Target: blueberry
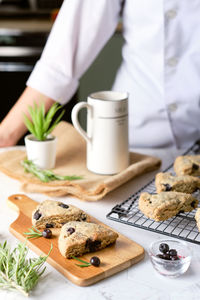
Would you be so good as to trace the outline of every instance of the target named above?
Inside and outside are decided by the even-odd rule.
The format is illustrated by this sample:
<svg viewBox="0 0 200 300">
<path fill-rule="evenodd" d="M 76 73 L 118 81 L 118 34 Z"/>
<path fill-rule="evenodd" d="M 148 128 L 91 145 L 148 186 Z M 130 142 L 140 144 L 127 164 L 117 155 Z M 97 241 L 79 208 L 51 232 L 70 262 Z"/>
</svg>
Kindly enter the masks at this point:
<svg viewBox="0 0 200 300">
<path fill-rule="evenodd" d="M 39 211 L 38 209 L 34 214 L 33 217 L 35 220 L 38 220 L 42 215 Z"/>
<path fill-rule="evenodd" d="M 75 232 L 75 228 L 71 227 L 67 229 L 67 232 L 71 233 L 70 234 L 70 235 L 74 233 Z"/>
<path fill-rule="evenodd" d="M 54 224 L 48 223 L 44 226 L 47 228 L 54 228 Z"/>
<path fill-rule="evenodd" d="M 196 204 L 196 201 L 192 201 L 190 205 L 191 205 L 191 207 L 195 208 Z"/>
<path fill-rule="evenodd" d="M 100 260 L 97 256 L 93 256 L 90 260 L 90 263 L 94 266 L 98 267 L 100 264 Z"/>
<path fill-rule="evenodd" d="M 177 251 L 174 249 L 170 249 L 169 252 L 168 252 L 171 257 L 173 256 L 177 256 Z"/>
<path fill-rule="evenodd" d="M 82 213 L 79 218 L 78 221 L 86 221 L 87 217 L 86 215 Z"/>
<path fill-rule="evenodd" d="M 70 207 L 68 205 L 63 203 L 59 203 L 58 206 L 59 206 L 66 209 Z"/>
<path fill-rule="evenodd" d="M 164 259 L 163 254 L 157 254 L 156 257 L 163 259 Z"/>
<path fill-rule="evenodd" d="M 168 184 L 163 184 L 164 188 L 165 186 L 165 191 L 171 191 L 172 189 L 172 187 Z"/>
<path fill-rule="evenodd" d="M 91 252 L 96 251 L 100 248 L 101 244 L 101 241 L 97 240 L 94 241 L 89 238 L 88 238 L 86 242 L 85 247 L 87 250 L 89 247 L 89 251 Z"/>
<path fill-rule="evenodd" d="M 44 229 L 42 233 L 43 237 L 46 238 L 51 238 L 52 236 L 52 231 L 49 229 Z"/>
<path fill-rule="evenodd" d="M 198 170 L 199 168 L 199 166 L 197 164 L 193 163 L 192 166 L 193 171 L 194 170 Z"/>
<path fill-rule="evenodd" d="M 163 259 L 167 260 L 171 260 L 171 258 L 169 254 L 168 253 L 164 253 L 163 255 Z"/>
<path fill-rule="evenodd" d="M 171 259 L 172 261 L 179 260 L 181 259 L 177 256 L 171 256 Z"/>
<path fill-rule="evenodd" d="M 168 244 L 164 243 L 161 243 L 159 246 L 159 248 L 160 252 L 165 253 L 167 253 L 169 251 L 169 247 Z"/>
<path fill-rule="evenodd" d="M 157 254 L 156 257 L 166 260 L 170 260 L 171 259 L 169 254 L 167 253 L 163 254 Z"/>
</svg>

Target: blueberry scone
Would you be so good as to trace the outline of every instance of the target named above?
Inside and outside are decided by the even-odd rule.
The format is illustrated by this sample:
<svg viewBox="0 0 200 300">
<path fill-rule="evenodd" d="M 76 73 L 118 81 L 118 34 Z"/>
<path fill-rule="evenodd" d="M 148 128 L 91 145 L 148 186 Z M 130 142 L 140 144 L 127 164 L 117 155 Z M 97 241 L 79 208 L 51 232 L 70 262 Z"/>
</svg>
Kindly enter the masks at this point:
<svg viewBox="0 0 200 300">
<path fill-rule="evenodd" d="M 186 156 L 181 156 L 177 157 L 174 163 L 174 169 L 177 175 L 189 175 L 200 176 L 200 155 L 184 155 Z"/>
<path fill-rule="evenodd" d="M 171 173 L 159 173 L 156 175 L 155 182 L 157 194 L 163 191 L 173 191 L 185 193 L 192 193 L 197 190 L 200 186 L 200 178 L 188 175 L 173 176 Z"/>
<path fill-rule="evenodd" d="M 102 249 L 115 242 L 118 236 L 118 234 L 110 229 L 109 229 L 102 225 L 91 223 L 85 222 L 81 222 L 71 221 L 73 222 L 66 223 L 61 229 L 58 242 L 58 246 L 61 253 L 64 257 L 69 258 L 73 256 L 80 256 L 85 253 L 92 252 Z"/>
<path fill-rule="evenodd" d="M 146 216 L 149 218 L 153 219 L 156 221 L 161 221 L 166 220 L 176 215 L 181 212 L 187 212 L 191 211 L 196 208 L 198 204 L 198 200 L 191 195 L 190 194 L 175 192 L 162 192 L 158 194 L 150 194 L 146 192 L 145 192 L 140 195 L 139 202 L 139 208 L 144 214 Z"/>
<path fill-rule="evenodd" d="M 200 230 L 200 208 L 198 208 L 195 215 L 196 224 L 198 228 L 199 232 Z"/>
<path fill-rule="evenodd" d="M 40 228 L 58 228 L 60 227 L 67 222 L 72 221 L 86 221 L 90 222 L 89 217 L 85 212 L 78 208 L 72 205 L 65 204 L 61 202 L 50 200 L 45 200 L 45 201 L 38 205 L 32 214 L 32 223 L 35 227 Z"/>
</svg>

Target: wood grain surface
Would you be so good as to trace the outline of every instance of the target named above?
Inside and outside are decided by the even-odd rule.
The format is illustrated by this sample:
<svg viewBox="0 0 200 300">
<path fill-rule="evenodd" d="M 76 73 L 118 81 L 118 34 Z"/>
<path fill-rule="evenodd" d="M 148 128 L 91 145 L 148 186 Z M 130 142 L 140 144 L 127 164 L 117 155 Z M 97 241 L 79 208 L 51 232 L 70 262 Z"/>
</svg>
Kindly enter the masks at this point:
<svg viewBox="0 0 200 300">
<path fill-rule="evenodd" d="M 112 245 L 102 250 L 97 251 L 94 253 L 88 253 L 81 257 L 79 257 L 89 262 L 90 258 L 94 255 L 100 257 L 101 263 L 99 267 L 90 266 L 85 268 L 81 268 L 76 265 L 77 261 L 73 259 L 66 259 L 60 254 L 57 243 L 60 229 L 52 229 L 53 235 L 51 239 L 46 239 L 42 237 L 28 240 L 26 245 L 38 255 L 47 255 L 51 247 L 51 243 L 53 244 L 53 248 L 47 261 L 57 270 L 60 272 L 71 281 L 77 285 L 82 286 L 87 286 L 95 283 L 110 276 L 127 268 L 143 259 L 144 255 L 144 251 L 143 247 L 119 233 L 119 237 L 114 245 Z M 23 194 L 15 194 L 17 195 L 12 195 L 8 198 L 7 202 L 10 207 L 18 212 L 18 218 L 10 226 L 10 232 L 18 239 L 23 242 L 27 240 L 25 234 L 32 225 L 31 218 L 32 212 L 39 203 L 35 201 Z M 91 221 L 95 223 L 102 224 L 96 218 L 91 217 Z"/>
</svg>

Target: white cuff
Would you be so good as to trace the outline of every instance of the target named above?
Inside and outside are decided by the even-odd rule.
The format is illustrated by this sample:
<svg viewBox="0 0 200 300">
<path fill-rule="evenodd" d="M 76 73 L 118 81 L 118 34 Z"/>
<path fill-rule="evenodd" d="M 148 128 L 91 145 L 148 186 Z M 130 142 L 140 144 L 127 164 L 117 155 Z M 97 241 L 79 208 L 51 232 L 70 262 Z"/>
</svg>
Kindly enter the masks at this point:
<svg viewBox="0 0 200 300">
<path fill-rule="evenodd" d="M 27 86 L 29 86 L 37 90 L 43 94 L 53 99 L 61 104 L 64 104 L 68 102 L 74 94 L 78 88 L 79 82 L 77 79 L 67 77 L 63 74 L 58 72 L 58 71 L 53 69 L 46 64 L 44 64 L 40 59 L 36 64 L 27 82 L 26 81 Z"/>
</svg>

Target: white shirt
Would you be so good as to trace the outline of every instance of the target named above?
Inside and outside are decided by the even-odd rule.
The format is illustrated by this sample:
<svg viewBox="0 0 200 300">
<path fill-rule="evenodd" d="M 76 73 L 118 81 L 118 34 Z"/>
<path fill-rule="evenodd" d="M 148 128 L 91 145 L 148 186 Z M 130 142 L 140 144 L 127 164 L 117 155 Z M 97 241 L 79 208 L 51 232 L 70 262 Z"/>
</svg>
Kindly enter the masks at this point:
<svg viewBox="0 0 200 300">
<path fill-rule="evenodd" d="M 129 133 L 130 147 L 162 147 L 175 145 L 179 147 L 187 147 L 200 137 L 200 0 L 126 0 L 123 11 L 123 34 L 125 42 L 122 50 L 123 60 L 118 72 L 113 86 L 114 90 L 129 92 Z M 41 58 L 37 63 L 29 79 L 27 84 L 61 103 L 66 103 L 77 89 L 80 78 L 115 31 L 120 15 L 122 0 L 65 0 L 51 32 Z"/>
</svg>

